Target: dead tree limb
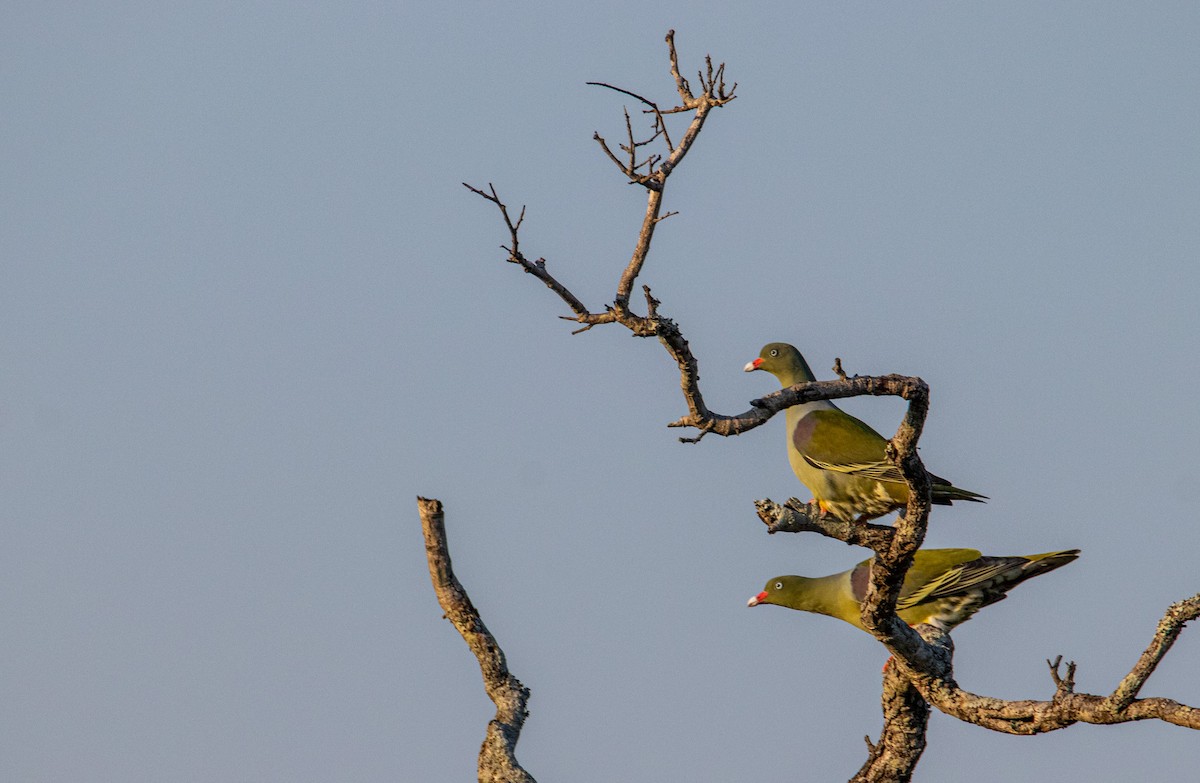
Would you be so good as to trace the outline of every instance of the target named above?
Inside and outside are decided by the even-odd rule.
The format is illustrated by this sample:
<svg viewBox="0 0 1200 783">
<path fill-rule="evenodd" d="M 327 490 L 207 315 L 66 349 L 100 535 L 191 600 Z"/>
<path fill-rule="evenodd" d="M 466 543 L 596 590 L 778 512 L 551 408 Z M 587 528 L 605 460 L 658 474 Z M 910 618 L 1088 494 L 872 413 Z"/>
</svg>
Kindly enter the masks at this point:
<svg viewBox="0 0 1200 783">
<path fill-rule="evenodd" d="M 667 180 L 693 147 L 711 111 L 735 100 L 736 83 L 726 87 L 723 64 L 714 68 L 711 58 L 706 58 L 706 68 L 698 74 L 700 89 L 697 94 L 679 70 L 673 30 L 666 35 L 671 72 L 680 104 L 665 110 L 637 93 L 598 82 L 594 83 L 637 99 L 654 118 L 648 138 L 638 140 L 626 111 L 626 142 L 620 148 L 629 158 L 622 160 L 598 132 L 594 137 L 602 150 L 627 179 L 647 189 L 647 206 L 632 255 L 618 278 L 613 302 L 595 313 L 547 271 L 544 258 L 531 261 L 520 249 L 518 234 L 521 220 L 511 221 L 507 207 L 490 183 L 487 190 L 463 183 L 468 189 L 498 206 L 510 232 L 509 260 L 540 279 L 566 303 L 574 315 L 563 317 L 583 325 L 579 333 L 601 324 L 618 323 L 640 337 L 657 337 L 677 363 L 689 412 L 680 426 L 693 426 L 701 431 L 701 437 L 714 423 L 719 434 L 736 434 L 731 428 L 709 412 L 700 393 L 698 363 L 677 325 L 660 312 L 648 286 L 641 286 L 648 307 L 645 316 L 633 311 L 630 299 L 649 252 L 656 227 L 663 218 L 661 207 Z M 665 121 L 668 115 L 691 113 L 691 119 L 677 143 L 673 143 Z M 648 154 L 647 145 L 661 138 L 665 145 L 664 154 Z M 751 413 L 749 421 L 760 423 L 770 416 Z"/>
<path fill-rule="evenodd" d="M 1050 701 L 1007 701 L 974 695 L 960 689 L 953 678 L 953 645 L 948 635 L 928 625 L 910 629 L 894 612 L 904 578 L 925 536 L 930 508 L 930 479 L 915 451 L 929 407 L 929 388 L 920 378 L 892 375 L 873 377 L 847 376 L 838 359 L 834 371 L 839 379 L 796 385 L 751 401 L 749 410 L 732 416 L 708 410 L 699 385 L 699 364 L 679 326 L 663 314 L 649 287 L 643 284 L 646 314 L 633 312 L 632 291 L 645 266 L 657 224 L 666 216 L 661 211 L 667 180 L 696 141 L 711 111 L 733 101 L 736 84 L 726 89 L 723 64 L 714 67 L 710 56 L 697 76 L 701 89 L 696 93 L 680 72 L 673 30 L 666 37 L 671 74 L 679 97 L 678 105 L 665 109 L 639 93 L 599 82 L 590 83 L 636 99 L 651 119 L 650 131 L 639 139 L 627 109 L 625 113 L 625 138 L 618 155 L 599 132 L 593 136 L 604 154 L 630 182 L 644 187 L 648 200 L 633 254 L 620 274 L 612 302 L 595 312 L 547 270 L 545 259 L 529 260 L 520 249 L 519 232 L 524 210 L 515 222 L 492 184 L 485 189 L 463 185 L 499 208 L 510 236 L 507 259 L 539 279 L 567 305 L 573 315 L 561 317 L 582 325 L 576 333 L 604 324 L 620 324 L 637 336 L 657 338 L 677 364 L 687 413 L 666 426 L 694 428 L 699 434 L 679 440 L 696 443 L 709 433 L 732 437 L 761 425 L 781 410 L 803 402 L 864 395 L 897 396 L 909 401 L 905 416 L 889 445 L 888 456 L 901 470 L 909 490 L 909 504 L 892 526 L 839 522 L 794 499 L 782 506 L 767 500 L 757 501 L 758 513 L 770 532 L 813 532 L 876 552 L 862 611 L 862 624 L 894 655 L 883 684 L 884 729 L 854 781 L 908 781 L 923 750 L 930 704 L 962 720 L 1006 733 L 1027 734 L 1058 729 L 1076 722 L 1111 723 L 1152 718 L 1200 729 L 1196 709 L 1165 699 L 1137 699 L 1137 693 L 1188 622 L 1200 614 L 1200 595 L 1171 607 L 1142 658 L 1109 697 L 1073 693 L 1073 664 L 1064 678 L 1052 667 L 1057 692 Z M 688 113 L 692 116 L 677 143 L 672 142 L 667 117 Z M 664 146 L 661 153 L 649 152 L 657 142 Z"/>
<path fill-rule="evenodd" d="M 638 140 L 627 110 L 625 120 L 627 142 L 619 147 L 628 158 L 620 158 L 598 132 L 594 137 L 602 150 L 627 179 L 647 189 L 647 207 L 632 256 L 618 279 L 614 300 L 600 312 L 592 312 L 584 302 L 547 270 L 545 259 L 529 260 L 520 249 L 519 231 L 525 209 L 515 221 L 492 184 L 486 190 L 463 183 L 468 189 L 497 206 L 510 235 L 507 260 L 535 276 L 557 294 L 574 314 L 563 317 L 584 325 L 577 332 L 612 322 L 626 327 L 636 336 L 657 337 L 679 367 L 681 388 L 689 413 L 667 426 L 695 428 L 700 434 L 682 441 L 695 443 L 710 432 L 725 436 L 736 435 L 763 424 L 776 413 L 801 402 L 864 395 L 897 395 L 910 403 L 891 445 L 889 455 L 901 469 L 911 493 L 907 509 L 893 529 L 875 525 L 850 526 L 836 533 L 827 517 L 807 515 L 811 528 L 859 545 L 871 546 L 877 560 L 863 605 L 863 624 L 881 640 L 919 661 L 934 656 L 937 652 L 895 616 L 895 606 L 903 579 L 924 537 L 928 522 L 930 481 L 915 450 L 928 409 L 928 386 L 919 378 L 896 376 L 850 378 L 839 372 L 839 380 L 802 384 L 774 392 L 751 402 L 751 408 L 740 415 L 723 415 L 707 409 L 699 385 L 699 364 L 677 324 L 662 314 L 648 286 L 642 286 L 648 309 L 643 317 L 631 310 L 631 292 L 647 258 L 660 214 L 666 182 L 696 141 L 711 110 L 733 101 L 736 86 L 725 88 L 724 64 L 714 67 L 710 56 L 698 77 L 702 89 L 697 95 L 679 70 L 673 30 L 666 37 L 671 71 L 679 97 L 679 106 L 664 110 L 638 93 L 601 83 L 594 83 L 638 100 L 654 118 L 648 137 Z M 693 117 L 676 145 L 672 143 L 665 116 L 691 111 Z M 897 746 L 898 738 L 912 735 L 914 731 L 897 729 L 888 723 L 879 747 Z M 664 155 L 648 154 L 648 146 L 661 138 L 666 148 Z M 896 686 L 895 692 L 904 694 L 896 704 L 912 702 L 912 688 Z M 887 712 L 888 716 L 912 715 L 911 708 Z M 892 769 L 890 761 L 877 769 Z"/>
<path fill-rule="evenodd" d="M 868 759 L 849 783 L 873 783 L 877 781 L 894 781 L 904 783 L 910 781 L 917 763 L 926 746 L 926 733 L 930 711 L 929 706 L 908 680 L 899 674 L 892 665 L 884 669 L 882 693 L 882 704 L 885 721 L 880 740 L 874 744 L 867 736 Z"/>
<path fill-rule="evenodd" d="M 443 509 L 440 500 L 417 497 L 431 579 L 438 601 L 447 618 L 452 622 L 478 660 L 487 693 L 496 706 L 496 716 L 489 722 L 478 760 L 478 778 L 481 783 L 534 783 L 534 778 L 520 766 L 515 757 L 515 749 L 527 712 L 529 690 L 509 672 L 503 650 L 487 628 L 464 588 L 453 573 L 445 530 Z"/>
<path fill-rule="evenodd" d="M 1023 735 L 1038 734 L 1063 728 L 1078 722 L 1105 725 L 1139 720 L 1154 719 L 1193 729 L 1200 729 L 1200 709 L 1165 698 L 1138 699 L 1136 695 L 1178 637 L 1184 625 L 1200 616 L 1200 594 L 1168 607 L 1147 649 L 1110 695 L 1105 696 L 1074 693 L 1075 663 L 1068 663 L 1066 677 L 1060 674 L 1061 657 L 1048 663 L 1056 689 L 1051 700 L 1006 700 L 977 695 L 961 689 L 954 680 L 949 656 L 931 667 L 909 668 L 909 679 L 927 700 L 943 712 L 964 721 L 1005 733 Z M 943 643 L 937 632 L 931 629 L 930 642 L 939 646 Z"/>
</svg>

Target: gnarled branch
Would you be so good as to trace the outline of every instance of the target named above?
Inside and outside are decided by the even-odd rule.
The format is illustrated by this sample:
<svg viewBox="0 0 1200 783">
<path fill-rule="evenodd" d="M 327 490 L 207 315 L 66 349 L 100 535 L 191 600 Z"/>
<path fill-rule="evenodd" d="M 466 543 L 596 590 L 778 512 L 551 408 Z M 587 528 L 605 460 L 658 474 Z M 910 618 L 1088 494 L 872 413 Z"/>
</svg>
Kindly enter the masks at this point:
<svg viewBox="0 0 1200 783">
<path fill-rule="evenodd" d="M 638 315 L 629 308 L 632 289 L 643 268 L 660 215 L 665 183 L 695 142 L 710 111 L 733 100 L 736 85 L 726 90 L 723 64 L 714 68 L 710 57 L 698 77 L 702 89 L 697 95 L 679 70 L 673 30 L 667 36 L 669 60 L 681 104 L 665 111 L 638 93 L 601 83 L 593 83 L 630 96 L 647 106 L 654 119 L 651 135 L 644 141 L 637 140 L 626 110 L 627 162 L 621 160 L 598 133 L 595 137 L 605 154 L 625 176 L 647 188 L 647 206 L 632 257 L 619 277 L 613 302 L 601 312 L 591 313 L 578 297 L 546 271 L 544 259 L 531 263 L 519 250 L 519 218 L 515 223 L 492 185 L 487 191 L 463 184 L 499 208 L 510 233 L 509 260 L 539 278 L 569 306 L 583 331 L 604 323 L 620 323 L 637 336 L 656 337 L 677 363 L 688 414 L 667 426 L 696 428 L 700 435 L 680 440 L 696 442 L 710 432 L 725 436 L 736 435 L 763 424 L 778 412 L 801 402 L 864 395 L 897 395 L 910 403 L 888 453 L 902 471 L 911 493 L 908 506 L 893 528 L 871 525 L 837 527 L 837 523 L 820 515 L 806 514 L 810 528 L 876 550 L 876 563 L 862 608 L 864 625 L 882 641 L 920 661 L 936 653 L 894 613 L 902 581 L 925 534 L 929 510 L 929 479 L 915 450 L 928 408 L 928 387 L 921 379 L 894 375 L 850 378 L 839 372 L 839 380 L 800 384 L 751 401 L 751 409 L 739 415 L 716 414 L 706 407 L 699 385 L 699 364 L 676 322 L 660 313 L 659 302 L 644 285 L 648 314 Z M 692 118 L 677 146 L 671 143 L 664 115 L 692 111 Z M 661 137 L 666 146 L 666 156 L 638 157 L 643 148 Z"/>
<path fill-rule="evenodd" d="M 704 404 L 698 385 L 698 363 L 677 325 L 659 312 L 655 302 L 644 317 L 633 312 L 630 301 L 634 287 L 648 255 L 656 226 L 665 217 L 661 212 L 664 189 L 671 174 L 683 161 L 697 139 L 710 112 L 735 100 L 736 85 L 726 88 L 723 63 L 714 68 L 711 58 L 706 58 L 706 69 L 700 73 L 701 92 L 694 94 L 688 82 L 680 75 L 673 30 L 666 35 L 671 71 L 681 103 L 674 108 L 662 110 L 652 101 L 634 92 L 598 82 L 593 83 L 633 97 L 647 106 L 654 119 L 650 137 L 643 141 L 637 141 L 626 112 L 627 144 L 621 146 L 630 158 L 621 161 L 598 133 L 595 137 L 605 153 L 627 178 L 646 187 L 648 193 L 646 210 L 632 256 L 619 277 L 613 302 L 599 312 L 591 312 L 580 299 L 546 271 L 544 259 L 531 263 L 519 250 L 519 218 L 515 223 L 510 219 L 507 207 L 490 184 L 488 191 L 463 183 L 468 189 L 496 205 L 500 210 L 510 233 L 509 260 L 540 279 L 565 302 L 574 314 L 566 318 L 583 325 L 580 332 L 602 324 L 619 323 L 638 336 L 658 338 L 678 365 L 690 417 L 702 433 L 707 429 L 706 422 L 715 419 Z M 672 144 L 664 115 L 691 112 L 692 118 L 677 143 Z M 662 139 L 666 147 L 665 155 L 648 155 L 639 158 L 639 151 L 657 139 Z M 719 434 L 737 434 L 730 430 Z"/>
<path fill-rule="evenodd" d="M 930 711 L 929 705 L 913 687 L 910 682 L 889 665 L 883 670 L 882 705 L 885 720 L 879 742 L 873 743 L 867 737 L 868 759 L 849 783 L 875 783 L 879 781 L 893 781 L 897 783 L 906 783 L 911 780 L 913 772 L 926 746 L 926 733 Z"/>
<path fill-rule="evenodd" d="M 509 672 L 503 650 L 487 628 L 464 588 L 453 573 L 445 531 L 443 509 L 440 500 L 417 497 L 431 579 L 438 601 L 447 618 L 452 622 L 478 660 L 487 693 L 496 706 L 496 716 L 489 722 L 478 760 L 478 778 L 481 783 L 534 783 L 534 778 L 520 766 L 515 757 L 515 748 L 527 713 L 528 689 Z"/>
<path fill-rule="evenodd" d="M 813 532 L 853 545 L 879 550 L 890 546 L 895 530 L 889 526 L 853 521 L 843 521 L 833 516 L 822 513 L 815 501 L 805 503 L 792 497 L 784 504 L 780 505 L 768 499 L 756 500 L 755 504 L 758 515 L 767 527 L 768 533 L 787 532 Z"/>
<path fill-rule="evenodd" d="M 1105 696 L 1074 693 L 1075 664 L 1069 664 L 1066 677 L 1059 675 L 1061 657 L 1049 665 L 1057 691 L 1050 700 L 1006 700 L 973 694 L 960 688 L 953 678 L 949 656 L 943 661 L 911 667 L 911 662 L 905 661 L 906 675 L 923 696 L 940 710 L 961 720 L 1005 733 L 1024 735 L 1043 733 L 1063 728 L 1077 722 L 1097 724 L 1112 724 L 1138 720 L 1153 719 L 1200 730 L 1200 709 L 1165 698 L 1136 699 L 1136 694 L 1178 637 L 1184 625 L 1200 616 L 1200 594 L 1171 606 L 1160 621 L 1150 645 L 1112 694 Z M 949 640 L 949 636 L 923 625 L 930 633 L 931 643 L 939 645 Z"/>
<path fill-rule="evenodd" d="M 1131 671 L 1121 682 L 1109 697 L 1109 701 L 1113 709 L 1119 712 L 1125 710 L 1135 699 L 1146 681 L 1177 639 L 1186 623 L 1200 616 L 1200 593 L 1198 595 L 1172 605 L 1167 611 L 1158 626 L 1151 642 Z"/>
<path fill-rule="evenodd" d="M 929 387 L 919 378 L 891 375 L 875 377 L 847 376 L 838 359 L 833 370 L 839 379 L 795 385 L 751 401 L 749 410 L 732 416 L 708 410 L 699 386 L 699 364 L 678 324 L 660 312 L 660 303 L 643 284 L 647 308 L 645 316 L 632 312 L 630 298 L 646 261 L 657 224 L 666 217 L 660 210 L 667 180 L 695 142 L 711 110 L 734 100 L 736 87 L 725 88 L 723 64 L 715 67 L 709 57 L 699 74 L 699 94 L 680 73 L 673 31 L 667 34 L 669 61 L 680 104 L 666 110 L 636 92 L 598 82 L 591 82 L 637 99 L 653 119 L 649 134 L 639 141 L 627 109 L 622 161 L 598 132 L 594 137 L 604 153 L 629 180 L 647 189 L 647 206 L 633 253 L 620 275 L 612 303 L 595 313 L 547 271 L 544 259 L 531 262 L 519 250 L 520 217 L 515 223 L 497 192 L 464 185 L 499 208 L 511 236 L 508 259 L 539 279 L 560 297 L 574 314 L 563 318 L 582 325 L 577 333 L 602 324 L 619 323 L 637 336 L 657 338 L 677 365 L 687 413 L 666 426 L 692 428 L 699 434 L 679 440 L 694 443 L 711 433 L 730 437 L 760 426 L 780 411 L 799 403 L 864 395 L 896 395 L 909 402 L 903 421 L 888 446 L 888 457 L 900 468 L 909 492 L 908 504 L 893 526 L 840 522 L 794 499 L 783 505 L 758 500 L 757 511 L 770 532 L 813 532 L 875 551 L 875 560 L 862 606 L 862 623 L 895 656 L 885 672 L 883 699 L 885 722 L 880 741 L 869 745 L 869 757 L 854 781 L 908 781 L 924 747 L 929 704 L 960 719 L 1006 733 L 1029 734 L 1061 728 L 1075 722 L 1112 723 L 1153 718 L 1200 729 L 1197 709 L 1166 699 L 1137 699 L 1137 694 L 1187 622 L 1200 614 L 1200 595 L 1171 607 L 1142 658 L 1109 697 L 1074 693 L 1074 666 L 1070 663 L 1065 678 L 1057 672 L 1061 659 L 1051 666 L 1056 690 L 1050 701 L 1006 701 L 972 694 L 959 688 L 953 677 L 951 637 L 931 625 L 912 629 L 894 614 L 901 584 L 926 533 L 930 508 L 930 479 L 915 451 L 929 406 Z M 665 118 L 690 111 L 692 117 L 677 144 L 672 142 Z M 648 147 L 661 141 L 666 151 L 651 154 Z"/>
</svg>

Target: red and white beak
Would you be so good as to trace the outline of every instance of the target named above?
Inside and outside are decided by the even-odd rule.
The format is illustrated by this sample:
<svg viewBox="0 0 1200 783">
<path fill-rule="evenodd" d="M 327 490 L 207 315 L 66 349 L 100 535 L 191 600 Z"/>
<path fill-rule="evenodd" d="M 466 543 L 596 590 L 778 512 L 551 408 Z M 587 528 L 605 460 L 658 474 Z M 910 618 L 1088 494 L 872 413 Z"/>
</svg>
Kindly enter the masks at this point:
<svg viewBox="0 0 1200 783">
<path fill-rule="evenodd" d="M 767 597 L 767 591 L 763 591 L 758 594 L 750 598 L 747 603 L 747 606 L 752 607 L 760 604 L 766 601 Z"/>
<path fill-rule="evenodd" d="M 762 357 L 758 357 L 753 360 L 745 365 L 744 370 L 746 372 L 754 371 L 755 370 L 759 370 L 763 361 Z"/>
</svg>

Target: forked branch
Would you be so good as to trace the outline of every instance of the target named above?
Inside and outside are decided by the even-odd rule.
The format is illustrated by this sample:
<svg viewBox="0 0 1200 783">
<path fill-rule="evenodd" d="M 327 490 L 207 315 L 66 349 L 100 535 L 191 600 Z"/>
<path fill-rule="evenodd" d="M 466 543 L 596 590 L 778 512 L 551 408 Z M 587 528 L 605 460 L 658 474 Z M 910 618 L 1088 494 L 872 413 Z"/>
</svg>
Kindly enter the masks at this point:
<svg viewBox="0 0 1200 783">
<path fill-rule="evenodd" d="M 526 213 L 523 206 L 516 222 L 511 219 L 507 206 L 501 201 L 494 186 L 489 183 L 487 192 L 465 183 L 461 183 L 468 189 L 498 206 L 510 234 L 510 246 L 500 246 L 509 253 L 508 262 L 518 265 L 526 272 L 538 278 L 553 291 L 579 316 L 589 315 L 586 306 L 548 272 L 544 259 L 540 258 L 532 262 L 527 259 L 520 250 L 519 229 Z"/>
<path fill-rule="evenodd" d="M 863 605 L 863 623 L 880 639 L 920 661 L 935 653 L 894 612 L 902 581 L 925 534 L 929 510 L 929 480 L 915 450 L 928 408 L 928 387 L 918 378 L 896 376 L 847 378 L 843 372 L 838 380 L 797 385 L 752 401 L 750 410 L 738 415 L 722 415 L 708 410 L 699 387 L 699 364 L 677 324 L 660 312 L 659 303 L 643 285 L 648 310 L 644 317 L 631 311 L 631 292 L 644 266 L 661 213 L 663 195 L 668 178 L 695 143 L 711 110 L 733 101 L 736 85 L 726 88 L 723 64 L 715 67 L 710 56 L 698 76 L 701 91 L 697 95 L 680 72 L 673 31 L 666 36 L 670 66 L 680 104 L 666 111 L 639 93 L 602 83 L 593 83 L 637 99 L 654 118 L 649 138 L 638 141 L 627 110 L 625 114 L 627 143 L 620 146 L 628 160 L 622 160 L 598 133 L 595 137 L 602 150 L 626 178 L 647 188 L 647 206 L 633 254 L 619 277 L 613 302 L 594 314 L 570 290 L 547 272 L 544 260 L 529 262 L 519 250 L 519 221 L 512 222 L 507 207 L 491 185 L 487 191 L 467 185 L 470 190 L 498 206 L 511 236 L 508 260 L 538 277 L 572 309 L 574 320 L 586 330 L 603 323 L 619 323 L 638 336 L 656 336 L 677 364 L 688 414 L 667 426 L 695 428 L 699 435 L 681 440 L 696 442 L 710 432 L 729 437 L 761 425 L 778 412 L 801 402 L 864 395 L 894 395 L 909 401 L 908 410 L 893 441 L 890 456 L 901 469 L 911 493 L 907 510 L 895 527 L 853 526 L 834 533 L 832 526 L 822 531 L 849 542 L 873 547 L 877 560 Z M 693 117 L 676 145 L 672 144 L 664 116 L 690 111 Z M 649 144 L 661 138 L 666 151 L 661 157 L 643 152 Z M 836 524 L 822 516 L 809 517 L 813 530 Z"/>
<path fill-rule="evenodd" d="M 731 427 L 715 420 L 704 404 L 698 385 L 698 363 L 677 325 L 661 311 L 644 286 L 649 308 L 645 316 L 633 312 L 631 297 L 649 252 L 656 227 L 667 215 L 662 214 L 663 193 L 668 179 L 676 167 L 680 165 L 695 142 L 710 112 L 735 100 L 736 84 L 726 88 L 723 64 L 714 68 L 711 58 L 706 58 L 706 69 L 701 74 L 702 91 L 697 95 L 680 75 L 673 30 L 666 37 L 672 74 L 680 97 L 680 105 L 664 111 L 653 101 L 633 91 L 599 82 L 591 83 L 614 90 L 637 100 L 654 119 L 648 138 L 638 140 L 626 111 L 626 144 L 620 146 L 628 157 L 623 161 L 598 133 L 594 136 L 606 155 L 630 181 L 643 185 L 647 190 L 647 206 L 633 253 L 618 279 L 612 304 L 596 312 L 590 311 L 579 298 L 547 271 L 544 259 L 531 262 L 520 252 L 518 234 L 520 220 L 513 222 L 504 203 L 490 184 L 487 191 L 464 183 L 468 189 L 496 205 L 500 210 L 510 234 L 509 260 L 540 279 L 566 303 L 574 315 L 566 318 L 582 325 L 581 332 L 602 324 L 619 323 L 639 337 L 657 337 L 677 363 L 689 411 L 686 426 L 694 426 L 702 432 L 709 431 L 711 419 L 720 434 L 736 434 Z M 678 143 L 673 143 L 665 115 L 688 112 L 693 114 Z M 666 148 L 662 154 L 648 154 L 647 147 L 660 139 Z M 755 416 L 759 423 L 769 417 Z"/>
<path fill-rule="evenodd" d="M 868 743 L 869 757 L 854 781 L 908 781 L 924 747 L 929 704 L 965 721 L 1006 733 L 1027 734 L 1058 729 L 1076 722 L 1112 723 L 1153 718 L 1200 729 L 1198 710 L 1167 699 L 1137 699 L 1139 691 L 1186 624 L 1200 613 L 1200 595 L 1171 607 L 1142 658 L 1109 697 L 1074 693 L 1074 665 L 1069 663 L 1065 676 L 1059 673 L 1060 659 L 1051 666 L 1056 692 L 1050 701 L 1009 701 L 974 695 L 959 688 L 953 677 L 951 637 L 930 625 L 912 629 L 895 616 L 896 601 L 905 576 L 925 536 L 930 508 L 930 480 L 915 450 L 929 405 L 929 389 L 922 379 L 895 375 L 872 377 L 848 376 L 837 361 L 834 371 L 839 380 L 814 382 L 785 388 L 751 401 L 749 410 L 730 416 L 707 409 L 699 385 L 699 364 L 677 324 L 660 312 L 660 303 L 643 284 L 647 313 L 641 316 L 631 309 L 631 295 L 646 261 L 657 224 L 666 217 L 661 211 L 666 182 L 696 141 L 711 111 L 735 99 L 736 84 L 726 89 L 724 64 L 714 66 L 710 56 L 698 74 L 699 94 L 681 74 L 672 30 L 667 36 L 670 70 L 679 99 L 679 105 L 665 109 L 639 93 L 601 82 L 589 82 L 636 99 L 652 119 L 649 132 L 640 139 L 626 109 L 623 160 L 597 132 L 595 140 L 625 178 L 647 189 L 647 206 L 633 254 L 618 279 L 612 303 L 595 312 L 547 271 L 544 258 L 531 262 L 521 253 L 518 235 L 524 212 L 514 223 L 494 187 L 484 190 L 463 184 L 499 208 L 510 235 L 509 260 L 539 279 L 561 298 L 573 314 L 562 318 L 581 324 L 580 333 L 600 324 L 619 323 L 637 336 L 657 338 L 677 364 L 687 413 L 667 426 L 696 429 L 697 435 L 679 440 L 696 443 L 709 433 L 732 437 L 761 425 L 781 410 L 803 402 L 866 395 L 896 395 L 909 402 L 903 421 L 888 446 L 888 456 L 900 469 L 909 490 L 908 506 L 892 527 L 862 523 L 842 523 L 794 499 L 783 505 L 758 500 L 758 513 L 770 532 L 813 532 L 875 551 L 875 561 L 862 607 L 862 623 L 895 657 L 885 672 L 883 700 L 885 724 L 879 743 Z M 667 126 L 668 116 L 690 112 L 692 118 L 675 144 Z M 664 145 L 660 153 L 649 152 L 656 143 Z"/>
<path fill-rule="evenodd" d="M 903 672 L 926 700 L 942 711 L 961 720 L 1000 732 L 1021 735 L 1037 734 L 1060 729 L 1075 723 L 1110 724 L 1152 719 L 1200 730 L 1200 709 L 1165 698 L 1136 699 L 1136 694 L 1171 647 L 1186 623 L 1200 616 L 1200 594 L 1171 606 L 1160 623 L 1149 646 L 1130 672 L 1109 696 L 1078 693 L 1074 690 L 1075 663 L 1068 663 L 1065 677 L 1060 671 L 1061 656 L 1049 664 L 1055 692 L 1050 700 L 1006 700 L 973 694 L 960 688 L 953 678 L 949 657 L 930 666 L 912 667 L 907 660 L 900 666 Z M 920 626 L 934 647 L 949 646 L 949 636 L 928 626 Z"/>
</svg>

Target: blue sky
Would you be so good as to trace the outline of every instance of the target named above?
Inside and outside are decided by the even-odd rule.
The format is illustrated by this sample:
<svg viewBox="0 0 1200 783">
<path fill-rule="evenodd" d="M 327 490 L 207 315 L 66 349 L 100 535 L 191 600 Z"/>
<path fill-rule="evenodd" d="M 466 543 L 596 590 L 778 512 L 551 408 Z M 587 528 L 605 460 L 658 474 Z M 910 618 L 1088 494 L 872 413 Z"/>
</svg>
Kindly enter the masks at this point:
<svg viewBox="0 0 1200 783">
<path fill-rule="evenodd" d="M 1076 660 L 1080 690 L 1107 693 L 1136 660 L 1168 604 L 1198 591 L 1194 505 L 1200 227 L 1200 10 L 1191 3 L 815 4 L 604 4 L 97 4 L 85 8 L 14 2 L 0 10 L 0 362 L 0 488 L 3 498 L 0 779 L 35 781 L 470 780 L 490 708 L 473 657 L 437 608 L 426 571 L 414 496 L 443 499 L 456 570 L 534 697 L 518 755 L 539 780 L 848 779 L 864 758 L 863 734 L 878 734 L 880 645 L 831 619 L 744 604 L 771 575 L 839 572 L 865 555 L 828 539 L 765 534 L 751 501 L 807 495 L 786 466 L 781 420 L 737 438 L 683 446 L 664 425 L 684 412 L 675 369 L 660 345 L 608 328 L 573 336 L 555 296 L 502 260 L 506 236 L 495 210 L 460 185 L 494 183 L 512 207 L 528 206 L 522 242 L 595 310 L 611 299 L 645 205 L 590 139 L 623 133 L 622 96 L 584 84 L 606 81 L 670 103 L 663 34 L 673 27 L 687 72 L 708 53 L 725 62 L 741 97 L 715 114 L 666 195 L 667 210 L 643 276 L 699 356 L 708 405 L 735 414 L 774 383 L 740 369 L 769 340 L 796 343 L 823 377 L 837 355 L 851 374 L 920 374 L 933 388 L 922 453 L 928 467 L 992 501 L 935 511 L 928 543 L 1012 554 L 1081 547 L 1080 561 L 1023 586 L 956 632 L 958 682 L 973 692 L 1019 699 L 1050 696 L 1046 657 Z M 920 779 L 1007 781 L 1036 768 L 1043 779 L 1169 779 L 1200 764 L 1196 735 L 1170 725 L 1082 726 L 1035 738 L 1005 737 L 935 714 Z M 1198 705 L 1200 642 L 1189 628 L 1145 691 Z M 843 406 L 890 435 L 903 411 L 899 401 L 867 399 Z"/>
</svg>

